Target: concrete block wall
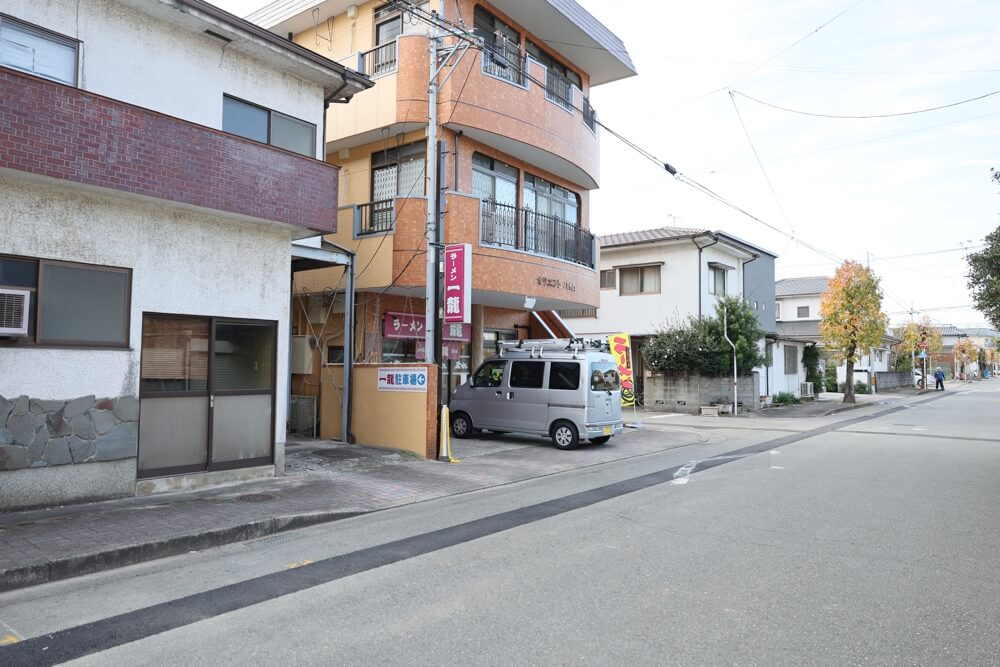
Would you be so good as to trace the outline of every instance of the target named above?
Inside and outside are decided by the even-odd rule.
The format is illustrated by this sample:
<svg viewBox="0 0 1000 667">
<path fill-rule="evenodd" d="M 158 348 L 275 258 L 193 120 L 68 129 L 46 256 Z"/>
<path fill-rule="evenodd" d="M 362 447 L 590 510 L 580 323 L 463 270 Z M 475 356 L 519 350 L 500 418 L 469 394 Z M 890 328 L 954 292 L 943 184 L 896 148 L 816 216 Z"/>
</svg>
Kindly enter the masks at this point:
<svg viewBox="0 0 1000 667">
<path fill-rule="evenodd" d="M 657 373 L 645 379 L 644 393 L 646 410 L 658 411 L 679 412 L 694 414 L 698 414 L 702 405 L 732 403 L 732 377 L 707 377 L 695 375 L 666 375 Z M 737 386 L 738 399 L 741 404 L 741 410 L 758 411 L 760 407 L 757 374 L 739 378 Z"/>
</svg>

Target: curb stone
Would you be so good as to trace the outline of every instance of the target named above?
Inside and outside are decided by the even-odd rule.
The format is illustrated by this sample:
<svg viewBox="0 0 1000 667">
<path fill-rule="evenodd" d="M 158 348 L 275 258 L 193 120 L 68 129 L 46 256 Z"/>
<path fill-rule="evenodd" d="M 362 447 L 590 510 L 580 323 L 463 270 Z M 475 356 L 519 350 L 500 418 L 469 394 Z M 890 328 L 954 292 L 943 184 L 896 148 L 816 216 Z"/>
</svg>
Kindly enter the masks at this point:
<svg viewBox="0 0 1000 667">
<path fill-rule="evenodd" d="M 0 570 L 0 592 L 5 592 L 172 556 L 262 537 L 285 531 L 346 519 L 371 512 L 321 512 L 278 516 L 214 530 L 114 548 L 103 551 Z"/>
</svg>

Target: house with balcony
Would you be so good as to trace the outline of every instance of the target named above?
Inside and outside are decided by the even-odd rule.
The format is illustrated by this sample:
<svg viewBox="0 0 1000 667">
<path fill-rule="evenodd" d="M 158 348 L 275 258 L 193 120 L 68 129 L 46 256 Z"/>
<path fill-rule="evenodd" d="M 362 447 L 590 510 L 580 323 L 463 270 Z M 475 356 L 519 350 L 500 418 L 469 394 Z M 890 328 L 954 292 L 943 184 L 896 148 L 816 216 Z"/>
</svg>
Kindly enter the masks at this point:
<svg viewBox="0 0 1000 667">
<path fill-rule="evenodd" d="M 550 2 L 443 0 L 419 3 L 277 0 L 247 17 L 276 34 L 372 77 L 376 86 L 355 96 L 350 105 L 331 105 L 326 118 L 326 159 L 340 168 L 338 230 L 325 238 L 356 253 L 356 396 L 352 434 L 363 443 L 404 448 L 429 457 L 436 451 L 434 410 L 501 339 L 569 335 L 555 311 L 598 306 L 597 246 L 590 231 L 589 193 L 599 186 L 599 128 L 589 99 L 591 88 L 636 75 L 622 40 L 573 0 Z M 423 405 L 404 403 L 401 393 L 366 389 L 387 364 L 417 367 L 425 363 L 428 202 L 440 200 L 441 243 L 471 245 L 471 316 L 468 323 L 444 327 L 438 365 L 424 369 L 432 376 L 426 392 L 436 394 Z M 325 438 L 339 433 L 343 351 L 344 271 L 332 269 L 296 276 L 295 332 L 309 339 L 310 357 L 293 376 L 293 393 L 320 396 L 320 432 Z M 428 108 L 431 40 L 439 51 L 438 104 Z M 368 403 L 411 416 L 403 426 L 388 424 L 381 413 L 363 414 Z M 428 192 L 428 155 L 438 189 Z M 440 146 L 427 146 L 431 122 Z"/>
<path fill-rule="evenodd" d="M 823 276 L 790 278 L 777 281 L 775 285 L 775 314 L 779 336 L 812 342 L 822 350 L 823 346 L 819 328 L 821 318 L 820 305 L 822 294 L 826 291 L 830 278 Z M 880 344 L 869 349 L 859 358 L 854 367 L 854 380 L 870 386 L 874 373 L 890 371 L 890 352 L 893 346 L 902 341 L 887 331 L 883 337 Z M 846 381 L 846 363 L 840 363 L 836 365 L 838 386 Z M 824 353 L 823 358 L 829 358 L 829 353 Z"/>
<path fill-rule="evenodd" d="M 683 322 L 690 317 L 714 317 L 718 298 L 723 295 L 742 297 L 753 307 L 760 328 L 768 337 L 775 334 L 775 321 L 771 305 L 774 300 L 774 253 L 724 232 L 697 228 L 661 227 L 599 237 L 600 296 L 598 306 L 563 310 L 559 312 L 572 330 L 580 335 L 603 336 L 621 332 L 630 333 L 637 394 L 642 395 L 644 379 L 649 373 L 641 348 L 648 338 L 669 325 Z"/>
<path fill-rule="evenodd" d="M 69 4 L 13 0 L 0 7 L 0 300 L 0 510 L 142 494 L 164 488 L 181 488 L 197 474 L 200 483 L 273 475 L 282 466 L 288 381 L 289 288 L 293 241 L 337 231 L 338 167 L 322 160 L 325 105 L 346 99 L 372 86 L 370 79 L 200 0 L 83 0 Z"/>
</svg>

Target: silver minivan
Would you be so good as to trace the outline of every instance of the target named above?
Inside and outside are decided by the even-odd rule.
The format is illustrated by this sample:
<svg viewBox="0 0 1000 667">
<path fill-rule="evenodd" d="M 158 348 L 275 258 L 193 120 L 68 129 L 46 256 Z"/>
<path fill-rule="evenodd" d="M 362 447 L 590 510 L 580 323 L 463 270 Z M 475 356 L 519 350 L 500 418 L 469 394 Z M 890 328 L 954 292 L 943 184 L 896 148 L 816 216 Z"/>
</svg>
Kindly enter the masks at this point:
<svg viewBox="0 0 1000 667">
<path fill-rule="evenodd" d="M 484 429 L 495 433 L 518 432 L 549 436 L 558 449 L 575 449 L 582 438 L 597 444 L 605 443 L 623 428 L 618 367 L 613 357 L 602 342 L 575 340 L 506 341 L 501 344 L 497 355 L 485 361 L 453 395 L 450 405 L 451 431 L 455 437 L 464 438 Z"/>
</svg>

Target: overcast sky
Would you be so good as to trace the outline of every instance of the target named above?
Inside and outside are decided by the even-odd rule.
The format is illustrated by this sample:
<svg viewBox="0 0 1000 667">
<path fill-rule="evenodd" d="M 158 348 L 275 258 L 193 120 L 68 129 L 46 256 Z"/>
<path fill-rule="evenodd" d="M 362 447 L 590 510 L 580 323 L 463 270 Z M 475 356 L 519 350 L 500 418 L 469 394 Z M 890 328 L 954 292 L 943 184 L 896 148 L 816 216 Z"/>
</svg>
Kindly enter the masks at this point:
<svg viewBox="0 0 1000 667">
<path fill-rule="evenodd" d="M 673 225 L 723 230 L 778 253 L 777 278 L 833 274 L 835 261 L 790 239 L 789 234 L 835 257 L 867 261 L 882 280 L 886 309 L 894 323 L 908 320 L 911 306 L 939 323 L 982 324 L 965 286 L 964 247 L 975 246 L 1000 223 L 1000 189 L 990 181 L 989 167 L 1000 167 L 1000 94 L 938 111 L 875 119 L 830 119 L 790 113 L 748 100 L 743 94 L 774 105 L 817 114 L 856 116 L 894 114 L 936 107 L 1000 91 L 1000 3 L 983 0 L 830 0 L 665 2 L 648 0 L 577 0 L 624 41 L 640 75 L 593 89 L 591 98 L 602 122 L 690 177 L 785 233 L 778 233 L 686 186 L 606 132 L 601 137 L 601 189 L 592 194 L 591 228 L 600 234 Z M 257 0 L 215 0 L 221 6 L 242 16 L 266 3 Z"/>
</svg>

